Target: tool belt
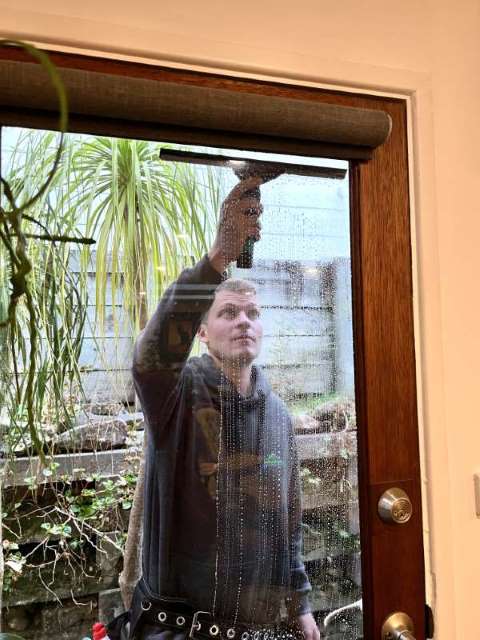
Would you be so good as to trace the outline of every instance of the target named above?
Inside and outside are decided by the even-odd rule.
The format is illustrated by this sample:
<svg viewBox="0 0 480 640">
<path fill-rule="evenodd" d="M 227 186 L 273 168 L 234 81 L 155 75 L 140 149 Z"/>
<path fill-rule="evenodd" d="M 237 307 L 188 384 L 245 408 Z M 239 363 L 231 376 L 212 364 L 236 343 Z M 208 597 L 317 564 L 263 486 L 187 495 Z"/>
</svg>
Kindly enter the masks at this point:
<svg viewBox="0 0 480 640">
<path fill-rule="evenodd" d="M 210 612 L 202 611 L 197 611 L 184 599 L 165 597 L 152 594 L 142 578 L 137 585 L 133 595 L 131 609 L 117 617 L 106 627 L 110 640 L 141 640 L 141 633 L 145 625 L 155 627 L 159 630 L 170 630 L 178 634 L 184 634 L 186 640 L 303 640 L 303 633 L 296 627 L 283 623 L 277 623 L 257 625 L 215 619 Z"/>
</svg>

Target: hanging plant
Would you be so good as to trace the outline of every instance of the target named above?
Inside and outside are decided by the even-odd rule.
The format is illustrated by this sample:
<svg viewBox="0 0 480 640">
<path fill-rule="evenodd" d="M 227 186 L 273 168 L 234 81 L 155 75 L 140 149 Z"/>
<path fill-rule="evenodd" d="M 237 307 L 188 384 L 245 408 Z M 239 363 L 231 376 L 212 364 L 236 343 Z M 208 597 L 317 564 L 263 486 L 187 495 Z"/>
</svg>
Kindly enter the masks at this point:
<svg viewBox="0 0 480 640">
<path fill-rule="evenodd" d="M 24 443 L 44 460 L 43 437 L 39 429 L 38 408 L 41 404 L 45 385 L 45 372 L 41 367 L 40 332 L 38 324 L 39 303 L 52 305 L 56 300 L 57 273 L 52 273 L 52 279 L 41 284 L 44 295 L 35 297 L 35 258 L 50 261 L 54 243 L 91 243 L 88 239 L 53 233 L 41 221 L 30 215 L 33 209 L 41 203 L 45 205 L 45 198 L 53 182 L 62 158 L 64 134 L 68 124 L 68 109 L 66 93 L 57 71 L 45 53 L 28 44 L 16 41 L 0 40 L 0 46 L 14 46 L 23 48 L 45 69 L 57 94 L 59 107 L 59 125 L 60 137 L 41 184 L 33 191 L 28 188 L 28 176 L 21 182 L 17 180 L 9 181 L 0 175 L 1 192 L 0 205 L 0 305 L 0 351 L 13 370 L 13 381 L 5 372 L 2 376 L 2 414 L 6 405 L 15 407 L 14 411 L 9 412 L 13 428 L 17 425 L 19 438 L 23 438 L 26 431 L 30 437 Z M 33 241 L 41 241 L 51 244 L 49 248 L 38 249 L 38 245 Z M 24 370 L 19 370 L 19 358 Z M 58 334 L 55 338 L 58 353 Z M 11 403 L 13 392 L 15 403 Z"/>
</svg>

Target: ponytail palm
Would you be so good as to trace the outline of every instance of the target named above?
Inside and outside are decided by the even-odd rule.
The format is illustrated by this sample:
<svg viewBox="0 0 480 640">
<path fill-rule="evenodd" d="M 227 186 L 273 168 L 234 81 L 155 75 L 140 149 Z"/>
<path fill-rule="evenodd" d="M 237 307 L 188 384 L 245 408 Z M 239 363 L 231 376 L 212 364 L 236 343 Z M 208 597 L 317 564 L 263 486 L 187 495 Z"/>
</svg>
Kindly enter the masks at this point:
<svg viewBox="0 0 480 640">
<path fill-rule="evenodd" d="M 96 309 L 98 318 L 103 325 L 106 303 L 107 279 L 110 272 L 113 313 L 121 295 L 122 305 L 137 330 L 144 326 L 149 313 L 167 284 L 175 278 L 183 267 L 197 260 L 207 249 L 214 226 L 217 194 L 210 172 L 204 174 L 210 185 L 201 185 L 191 165 L 163 163 L 159 159 L 159 145 L 143 141 L 93 138 L 78 146 L 72 158 L 72 165 L 75 181 L 70 198 L 71 211 L 84 211 L 86 224 L 86 235 L 96 238 Z M 84 250 L 84 260 L 89 258 L 88 250 Z"/>
</svg>

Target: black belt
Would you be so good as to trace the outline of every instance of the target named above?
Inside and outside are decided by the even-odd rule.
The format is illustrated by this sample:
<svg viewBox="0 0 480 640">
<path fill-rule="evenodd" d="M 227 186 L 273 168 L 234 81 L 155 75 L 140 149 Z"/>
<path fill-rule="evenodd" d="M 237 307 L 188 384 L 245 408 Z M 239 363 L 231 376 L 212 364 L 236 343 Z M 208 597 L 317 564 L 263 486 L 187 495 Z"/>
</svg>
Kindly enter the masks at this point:
<svg viewBox="0 0 480 640">
<path fill-rule="evenodd" d="M 260 640 L 260 629 L 253 630 L 242 624 L 235 625 L 230 622 L 220 621 L 214 618 L 210 612 L 202 611 L 197 611 L 189 613 L 183 613 L 177 609 L 162 605 L 146 600 L 142 602 L 141 626 L 145 624 L 171 630 L 177 633 L 185 632 L 185 638 L 207 640 L 223 639 L 234 640 Z"/>
<path fill-rule="evenodd" d="M 303 640 L 303 634 L 299 629 L 286 624 L 263 624 L 259 625 L 220 620 L 214 617 L 210 612 L 202 611 L 195 611 L 186 600 L 159 596 L 152 594 L 143 580 L 140 580 L 135 589 L 132 600 L 132 606 L 130 611 L 111 622 L 107 628 L 110 640 L 122 640 L 126 638 L 130 640 L 136 640 L 145 625 L 154 626 L 160 629 L 171 630 L 177 633 L 185 632 L 185 637 L 191 640 L 277 640 Z M 128 635 L 121 631 L 126 622 L 130 623 Z"/>
</svg>

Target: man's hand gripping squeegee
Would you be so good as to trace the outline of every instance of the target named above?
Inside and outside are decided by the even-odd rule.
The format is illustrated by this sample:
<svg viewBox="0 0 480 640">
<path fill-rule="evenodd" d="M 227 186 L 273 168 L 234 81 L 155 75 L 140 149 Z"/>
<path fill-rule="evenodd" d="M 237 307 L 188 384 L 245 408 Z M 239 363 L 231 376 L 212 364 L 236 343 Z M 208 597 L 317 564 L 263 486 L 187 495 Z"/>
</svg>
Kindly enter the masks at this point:
<svg viewBox="0 0 480 640">
<path fill-rule="evenodd" d="M 160 158 L 165 161 L 182 162 L 194 164 L 221 166 L 230 168 L 241 181 L 251 177 L 259 176 L 264 184 L 284 174 L 326 178 L 333 179 L 344 179 L 347 170 L 337 168 L 259 160 L 255 159 L 208 154 L 162 148 L 160 152 Z M 251 237 L 245 241 L 241 254 L 237 257 L 237 268 L 251 268 L 253 263 L 253 252 L 255 239 Z M 245 194 L 260 201 L 260 187 L 256 187 Z"/>
</svg>

